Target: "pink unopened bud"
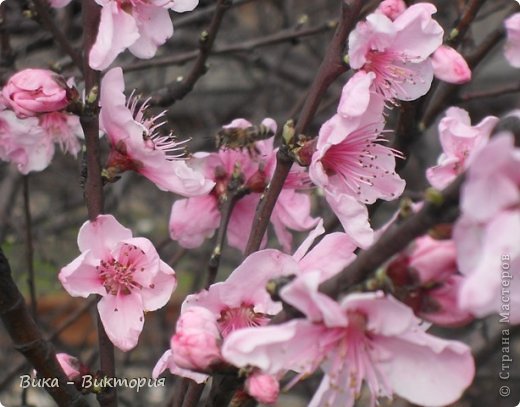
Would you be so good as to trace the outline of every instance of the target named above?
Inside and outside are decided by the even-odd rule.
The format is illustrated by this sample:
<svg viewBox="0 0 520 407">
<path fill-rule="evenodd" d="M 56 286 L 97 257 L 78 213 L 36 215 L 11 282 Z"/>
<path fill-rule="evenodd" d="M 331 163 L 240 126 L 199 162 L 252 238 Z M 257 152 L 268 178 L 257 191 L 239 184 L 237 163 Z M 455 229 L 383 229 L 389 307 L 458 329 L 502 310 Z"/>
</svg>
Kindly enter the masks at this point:
<svg viewBox="0 0 520 407">
<path fill-rule="evenodd" d="M 462 55 L 452 48 L 442 44 L 434 53 L 431 58 L 434 72 L 434 75 L 439 79 L 446 82 L 454 84 L 462 84 L 470 81 L 472 76 L 471 70 Z"/>
<path fill-rule="evenodd" d="M 255 372 L 246 379 L 245 385 L 245 389 L 249 395 L 253 397 L 258 401 L 265 404 L 273 404 L 277 401 L 279 393 L 279 384 L 278 380 L 274 376 L 261 373 Z"/>
<path fill-rule="evenodd" d="M 389 19 L 394 20 L 401 14 L 402 14 L 407 7 L 403 0 L 383 0 L 380 4 L 376 11 L 380 12 L 388 17 Z"/>
<path fill-rule="evenodd" d="M 78 359 L 66 353 L 57 353 L 56 356 L 60 365 L 69 379 L 73 380 L 81 375 L 80 368 L 81 370 L 81 364 Z"/>
<path fill-rule="evenodd" d="M 247 181 L 246 187 L 252 192 L 263 193 L 267 185 L 267 176 L 265 172 L 262 168 L 259 168 Z"/>
<path fill-rule="evenodd" d="M 220 339 L 220 333 L 214 316 L 208 309 L 194 306 L 188 309 L 182 313 L 177 323 L 175 335 L 171 339 L 171 347 L 173 351 L 174 362 L 180 367 L 191 370 L 202 371 L 206 369 L 213 363 L 221 360 L 219 343 Z"/>
<path fill-rule="evenodd" d="M 24 117 L 35 116 L 41 113 L 45 113 L 62 110 L 69 104 L 69 100 L 67 96 L 67 86 L 64 80 L 59 76 L 50 70 L 38 69 L 25 69 L 12 76 L 2 90 L 2 95 L 4 99 L 4 103 L 13 110 L 20 117 Z"/>
</svg>

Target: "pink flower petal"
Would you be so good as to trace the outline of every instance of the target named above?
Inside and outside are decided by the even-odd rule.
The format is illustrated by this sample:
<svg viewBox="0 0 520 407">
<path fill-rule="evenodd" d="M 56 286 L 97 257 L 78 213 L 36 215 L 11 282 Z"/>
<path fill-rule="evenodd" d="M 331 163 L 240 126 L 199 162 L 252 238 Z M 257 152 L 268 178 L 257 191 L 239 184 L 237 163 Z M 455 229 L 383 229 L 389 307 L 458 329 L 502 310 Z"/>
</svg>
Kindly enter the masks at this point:
<svg viewBox="0 0 520 407">
<path fill-rule="evenodd" d="M 219 225 L 221 216 L 217 206 L 217 201 L 213 195 L 205 195 L 198 197 L 193 197 L 188 199 L 176 200 L 172 207 L 169 226 L 171 238 L 179 243 L 182 247 L 190 249 L 198 247 L 208 238 L 212 236 Z"/>
<path fill-rule="evenodd" d="M 418 330 L 409 334 L 405 338 L 383 337 L 377 339 L 377 345 L 382 347 L 391 355 L 388 361 L 384 361 L 380 363 L 395 393 L 415 404 L 433 406 L 443 406 L 457 401 L 474 379 L 475 368 L 470 348 L 459 342 L 439 339 Z"/>
<path fill-rule="evenodd" d="M 171 297 L 172 293 L 175 289 L 177 285 L 177 281 L 174 270 L 160 259 L 160 269 L 148 286 L 144 287 L 139 291 L 142 298 L 144 311 L 153 311 L 163 307 L 167 304 Z"/>
<path fill-rule="evenodd" d="M 93 256 L 103 259 L 110 250 L 116 247 L 117 244 L 123 240 L 132 239 L 132 233 L 129 229 L 124 227 L 111 215 L 99 215 L 94 222 L 87 221 L 83 224 L 78 234 L 78 245 L 81 252 L 90 250 Z"/>
<path fill-rule="evenodd" d="M 123 351 L 129 351 L 137 345 L 138 339 L 143 327 L 144 321 L 143 304 L 140 295 L 132 293 L 128 295 L 106 295 L 99 301 L 97 306 L 102 323 L 109 338 L 114 345 Z"/>
<path fill-rule="evenodd" d="M 114 61 L 116 57 L 139 38 L 139 34 L 136 22 L 132 15 L 119 8 L 117 2 L 111 1 L 102 7 L 100 24 L 98 30 L 98 34 L 95 43 L 91 49 L 89 56 L 89 64 L 93 69 L 100 70 L 104 70 Z"/>
<path fill-rule="evenodd" d="M 92 294 L 106 295 L 106 291 L 100 278 L 98 269 L 96 267 L 98 264 L 98 260 L 94 258 L 90 252 L 83 253 L 66 266 L 62 268 L 59 274 L 59 279 L 66 291 L 73 296 L 80 296 L 85 298 Z"/>
<path fill-rule="evenodd" d="M 361 247 L 364 248 L 368 247 L 373 241 L 373 231 L 368 221 L 368 212 L 366 206 L 360 203 L 354 198 L 346 194 L 336 193 L 326 193 L 325 198 L 340 221 L 345 231 L 356 244 Z"/>
</svg>

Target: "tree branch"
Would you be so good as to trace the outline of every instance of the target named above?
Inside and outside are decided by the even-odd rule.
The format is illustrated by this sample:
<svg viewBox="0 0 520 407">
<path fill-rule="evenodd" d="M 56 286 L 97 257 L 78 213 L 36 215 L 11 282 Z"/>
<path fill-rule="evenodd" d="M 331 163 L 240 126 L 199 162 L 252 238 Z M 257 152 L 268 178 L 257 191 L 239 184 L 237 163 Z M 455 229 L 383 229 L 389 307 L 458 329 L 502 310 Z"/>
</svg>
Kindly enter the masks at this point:
<svg viewBox="0 0 520 407">
<path fill-rule="evenodd" d="M 25 357 L 35 368 L 42 379 L 57 380 L 59 387 L 45 387 L 46 391 L 50 394 L 59 406 L 87 407 L 88 404 L 73 385 L 67 383 L 67 378 L 56 358 L 55 352 L 51 344 L 44 339 L 34 320 L 33 320 L 21 294 L 12 278 L 9 263 L 0 248 L 0 315 L 5 327 L 13 342 L 15 349 L 22 353 Z"/>
<path fill-rule="evenodd" d="M 325 32 L 335 27 L 337 22 L 332 21 L 304 29 L 298 29 L 292 28 L 261 37 L 232 44 L 223 45 L 211 51 L 211 55 L 224 55 L 232 53 L 245 52 L 250 52 L 258 48 L 278 44 L 300 38 L 311 36 Z M 141 61 L 130 64 L 123 68 L 125 72 L 133 71 L 151 68 L 181 64 L 196 58 L 199 54 L 199 50 L 194 50 L 168 57 L 162 58 L 158 58 L 148 61 Z"/>
<path fill-rule="evenodd" d="M 51 32 L 55 40 L 65 53 L 69 55 L 76 66 L 83 72 L 83 63 L 81 57 L 76 51 L 62 31 L 60 30 L 51 17 L 49 13 L 47 3 L 43 0 L 33 0 L 34 5 L 39 19 L 41 23 L 47 30 Z"/>
<path fill-rule="evenodd" d="M 296 125 L 295 131 L 296 135 L 304 133 L 314 116 L 321 100 L 327 89 L 336 78 L 347 71 L 348 67 L 343 62 L 343 58 L 347 37 L 352 29 L 361 10 L 362 2 L 358 0 L 347 0 L 342 3 L 341 17 L 335 33 L 330 43 L 322 63 L 310 89 Z M 264 234 L 267 228 L 271 214 L 292 165 L 292 160 L 288 155 L 284 148 L 280 148 L 277 155 L 277 161 L 274 174 L 268 187 L 258 206 L 254 222 L 245 251 L 246 256 L 259 249 Z"/>
<path fill-rule="evenodd" d="M 199 39 L 199 49 L 197 58 L 191 70 L 186 78 L 167 87 L 165 91 L 157 97 L 153 98 L 151 102 L 155 105 L 164 106 L 170 105 L 186 96 L 193 88 L 196 83 L 207 71 L 206 63 L 221 25 L 225 13 L 232 5 L 231 0 L 218 0 L 217 6 L 208 30 L 201 33 Z"/>
<path fill-rule="evenodd" d="M 86 149 L 87 178 L 85 184 L 85 197 L 89 218 L 92 222 L 99 214 L 103 213 L 104 198 L 101 172 L 99 132 L 99 111 L 98 104 L 100 89 L 100 77 L 99 72 L 92 69 L 88 63 L 90 50 L 96 39 L 100 18 L 101 9 L 94 0 L 82 0 L 84 35 L 83 56 L 86 102 L 80 121 L 85 135 Z M 97 323 L 99 348 L 100 368 L 103 374 L 108 377 L 115 377 L 115 363 L 114 346 L 108 337 L 98 314 L 98 319 Z M 106 388 L 96 396 L 101 406 L 112 407 L 117 407 L 117 393 L 116 388 Z"/>
</svg>

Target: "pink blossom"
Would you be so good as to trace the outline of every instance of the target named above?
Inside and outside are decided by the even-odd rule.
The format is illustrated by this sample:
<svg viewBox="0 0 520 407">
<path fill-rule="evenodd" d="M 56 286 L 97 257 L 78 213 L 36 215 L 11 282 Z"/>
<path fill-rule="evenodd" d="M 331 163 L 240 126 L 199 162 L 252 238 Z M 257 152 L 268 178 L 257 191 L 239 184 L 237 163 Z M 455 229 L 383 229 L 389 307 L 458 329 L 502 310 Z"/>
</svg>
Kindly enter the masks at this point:
<svg viewBox="0 0 520 407">
<path fill-rule="evenodd" d="M 396 19 L 400 15 L 404 12 L 407 7 L 405 2 L 402 0 L 383 0 L 379 5 L 376 11 L 381 13 L 388 17 L 392 21 Z"/>
<path fill-rule="evenodd" d="M 354 251 L 356 246 L 345 233 L 333 233 L 326 236 L 309 252 L 309 249 L 316 237 L 324 233 L 323 221 L 318 224 L 292 256 L 270 249 L 258 251 L 248 256 L 240 266 L 235 269 L 225 281 L 211 285 L 209 289 L 187 297 L 182 307 L 180 320 L 191 320 L 196 327 L 196 333 L 189 336 L 187 340 L 175 339 L 176 335 L 171 340 L 171 352 L 161 360 L 157 371 L 161 372 L 169 366 L 171 371 L 186 377 L 178 368 L 187 368 L 204 370 L 209 364 L 216 364 L 216 351 L 213 344 L 226 338 L 234 331 L 250 327 L 264 326 L 269 322 L 271 317 L 282 310 L 281 303 L 272 300 L 265 288 L 269 280 L 291 275 L 309 275 L 312 280 L 323 281 L 340 271 L 355 258 Z M 195 357 L 191 356 L 198 342 L 198 335 L 203 336 L 203 341 L 209 340 L 210 345 L 198 347 L 202 363 L 191 362 Z M 201 307 L 207 310 L 205 314 L 192 319 L 183 315 L 193 308 L 202 314 Z M 216 340 L 215 324 L 218 328 L 219 336 Z M 207 312 L 211 313 L 213 320 L 212 324 Z M 207 352 L 200 351 L 207 348 Z M 181 332 L 187 331 L 181 328 Z M 190 355 L 189 359 L 184 355 Z M 327 262 L 322 261 L 326 258 Z"/>
<path fill-rule="evenodd" d="M 98 294 L 102 297 L 97 306 L 104 327 L 110 340 L 121 350 L 127 351 L 136 346 L 139 335 L 143 327 L 145 311 L 152 311 L 162 307 L 167 303 L 177 283 L 174 270 L 161 260 L 151 242 L 145 238 L 133 237 L 131 231 L 123 226 L 111 215 L 99 215 L 94 222 L 86 221 L 78 233 L 78 245 L 82 255 L 60 270 L 59 278 L 63 286 L 70 295 L 86 297 L 91 294 Z"/>
<path fill-rule="evenodd" d="M 265 404 L 273 404 L 277 401 L 279 393 L 279 381 L 273 376 L 264 374 L 257 372 L 255 372 L 246 378 L 245 387 L 246 392 L 253 397 L 259 402 Z"/>
<path fill-rule="evenodd" d="M 220 350 L 220 332 L 212 312 L 203 307 L 195 307 L 187 308 L 180 316 L 176 326 L 176 332 L 171 339 L 171 348 L 176 350 L 172 356 L 177 366 L 194 371 L 207 369 L 213 363 L 221 359 Z"/>
<path fill-rule="evenodd" d="M 348 407 L 353 406 L 365 380 L 372 394 L 371 406 L 375 406 L 378 397 L 391 397 L 394 393 L 415 404 L 433 406 L 447 405 L 457 400 L 472 381 L 475 369 L 470 349 L 462 343 L 440 339 L 426 333 L 418 320 L 409 308 L 390 297 L 385 297 L 378 293 L 349 294 L 338 304 L 322 295 L 309 296 L 307 306 L 300 302 L 300 310 L 306 313 L 308 309 L 323 309 L 322 321 L 298 319 L 276 326 L 250 328 L 234 332 L 225 340 L 222 349 L 223 356 L 238 367 L 251 366 L 257 367 L 267 374 L 277 374 L 291 368 L 303 375 L 313 372 L 320 364 L 326 374 L 309 407 L 333 405 Z"/>
<path fill-rule="evenodd" d="M 2 90 L 3 102 L 10 108 L 15 111 L 19 117 L 26 117 L 33 116 L 43 113 L 57 111 L 64 109 L 69 103 L 65 81 L 52 71 L 41 69 L 25 69 L 14 74 L 8 81 Z"/>
<path fill-rule="evenodd" d="M 22 119 L 17 117 L 14 112 L 8 110 L 4 110 L 0 112 L 0 159 L 11 162 L 16 165 L 18 170 L 23 174 L 27 174 L 32 171 L 42 171 L 48 166 L 52 159 L 55 149 L 53 140 L 45 134 L 44 130 L 39 125 L 38 117 L 30 117 Z"/>
<path fill-rule="evenodd" d="M 79 138 L 84 139 L 83 131 L 78 116 L 62 112 L 54 112 L 50 113 L 39 115 L 39 126 L 43 129 L 47 136 L 61 147 L 62 151 L 70 153 L 72 155 L 76 156 L 80 149 L 80 145 Z"/>
<path fill-rule="evenodd" d="M 463 56 L 454 49 L 446 45 L 442 45 L 433 53 L 431 60 L 435 77 L 445 82 L 455 84 L 463 84 L 469 82 L 472 76 L 471 70 L 468 65 Z"/>
<path fill-rule="evenodd" d="M 194 379 L 199 382 L 206 380 L 207 376 L 195 370 L 202 370 L 213 364 L 223 361 L 216 346 L 233 331 L 247 327 L 266 325 L 271 317 L 281 310 L 281 303 L 273 301 L 265 289 L 267 283 L 270 279 L 297 273 L 298 267 L 293 258 L 275 250 L 270 249 L 257 252 L 247 257 L 239 267 L 235 269 L 225 281 L 211 285 L 209 289 L 188 296 L 183 304 L 177 330 L 170 343 L 171 347 L 161 358 L 154 369 L 155 378 L 167 368 L 174 374 Z M 190 320 L 190 315 L 196 317 Z"/>
<path fill-rule="evenodd" d="M 357 71 L 347 82 L 343 87 L 341 96 L 337 111 L 338 114 L 345 119 L 348 119 L 352 127 L 356 128 L 360 127 L 367 122 L 373 121 L 379 123 L 383 123 L 383 112 L 385 104 L 384 97 L 373 91 L 372 87 L 377 75 L 373 72 Z M 369 121 L 366 117 L 370 117 Z"/>
<path fill-rule="evenodd" d="M 182 156 L 184 152 L 184 142 L 179 142 L 171 134 L 163 135 L 159 132 L 159 128 L 163 123 L 156 124 L 156 120 L 164 114 L 148 119 L 144 118 L 146 104 L 137 110 L 138 99 L 130 99 L 127 106 L 123 92 L 124 88 L 123 74 L 121 68 L 114 68 L 107 72 L 102 80 L 100 100 L 101 109 L 100 116 L 100 125 L 107 134 L 111 147 L 106 170 L 108 177 L 114 179 L 121 173 L 128 170 L 133 170 L 143 175 L 153 182 L 161 189 L 187 196 L 201 195 L 211 190 L 214 184 L 188 166 Z"/>
<path fill-rule="evenodd" d="M 92 68 L 99 70 L 104 70 L 114 61 L 117 56 L 127 48 L 138 58 L 150 59 L 154 56 L 158 47 L 166 42 L 173 34 L 173 27 L 168 10 L 172 10 L 176 12 L 183 12 L 192 10 L 198 5 L 198 0 L 94 0 L 102 7 L 100 24 L 96 41 L 90 52 L 89 63 Z"/>
<path fill-rule="evenodd" d="M 516 13 L 511 16 L 505 20 L 505 25 L 507 36 L 505 47 L 505 56 L 511 65 L 516 68 L 520 68 L 520 13 Z"/>
<path fill-rule="evenodd" d="M 418 3 L 411 6 L 393 20 L 380 12 L 370 14 L 365 21 L 359 23 L 349 36 L 349 63 L 352 68 L 375 73 L 373 88 L 388 100 L 414 100 L 427 93 L 431 85 L 433 77 L 433 70 L 429 56 L 442 44 L 443 28 L 430 16 L 437 11 L 431 3 Z M 358 98 L 359 94 L 351 97 Z"/>
<path fill-rule="evenodd" d="M 194 168 L 201 168 L 206 178 L 215 181 L 215 186 L 209 195 L 174 202 L 170 218 L 170 236 L 182 246 L 188 248 L 198 247 L 207 238 L 211 237 L 220 224 L 221 217 L 219 205 L 222 199 L 227 199 L 227 188 L 233 174 L 238 172 L 244 180 L 244 186 L 250 192 L 239 199 L 233 209 L 227 231 L 228 244 L 244 251 L 252 224 L 257 203 L 274 170 L 276 159 L 276 152 L 273 148 L 273 138 L 254 143 L 259 154 L 250 155 L 247 150 L 224 149 L 214 153 L 196 153 L 191 163 Z M 301 188 L 306 188 L 307 176 L 300 167 L 295 166 L 291 171 L 273 211 L 271 220 L 276 234 L 285 251 L 290 251 L 293 236 L 287 229 L 299 231 L 307 230 L 315 226 L 318 220 L 310 216 L 311 207 L 310 198 L 307 194 L 296 191 Z M 236 119 L 224 127 L 250 127 L 252 124 L 244 119 Z M 276 130 L 276 125 L 272 119 L 268 118 L 261 123 Z M 195 223 L 191 222 L 194 216 L 199 220 Z"/>
<path fill-rule="evenodd" d="M 461 288 L 459 300 L 461 308 L 472 312 L 479 316 L 484 316 L 494 312 L 510 312 L 510 323 L 520 323 L 520 232 L 520 178 L 518 170 L 520 162 L 520 148 L 514 146 L 513 135 L 506 133 L 494 137 L 482 150 L 477 153 L 468 170 L 466 181 L 462 188 L 461 199 L 462 215 L 457 222 L 454 229 L 454 238 L 457 249 L 457 257 L 460 270 L 465 276 L 465 280 Z M 508 302 L 504 307 L 502 287 L 508 289 Z"/>
<path fill-rule="evenodd" d="M 374 73 L 354 75 L 344 88 L 367 89 L 367 92 L 360 92 L 362 96 L 369 95 L 367 99 L 361 98 L 357 106 L 342 97 L 337 114 L 322 125 L 319 134 L 315 153 L 313 154 L 309 170 L 309 175 L 314 184 L 324 189 L 326 199 L 349 235 L 362 247 L 370 245 L 373 239 L 373 232 L 368 222 L 368 213 L 364 204 L 374 203 L 376 199 L 393 200 L 403 192 L 405 183 L 395 172 L 395 157 L 397 152 L 379 143 L 385 140 L 380 136 L 384 126 L 383 115 L 383 99 L 367 88 L 374 79 Z"/>
<path fill-rule="evenodd" d="M 386 275 L 391 281 L 393 294 L 401 301 L 412 308 L 415 313 L 420 317 L 441 326 L 459 326 L 470 322 L 473 318 L 472 314 L 459 308 L 458 303 L 458 298 L 460 287 L 464 280 L 463 276 L 458 274 L 455 245 L 452 240 L 437 240 L 427 236 L 423 236 L 415 241 L 409 249 L 392 260 L 386 269 Z"/>
<path fill-rule="evenodd" d="M 499 119 L 493 116 L 486 117 L 477 125 L 471 127 L 471 120 L 469 114 L 462 108 L 452 107 L 447 110 L 444 118 L 440 121 L 438 129 L 443 152 L 439 158 L 438 165 L 428 169 L 426 174 L 429 181 L 435 188 L 442 189 L 455 179 L 457 175 L 463 172 L 471 161 L 473 155 L 487 143 L 491 132 Z"/>
<path fill-rule="evenodd" d="M 224 282 L 214 284 L 208 289 L 196 294 L 189 295 L 184 302 L 182 308 L 182 314 L 192 307 L 203 307 L 210 311 L 217 322 L 220 333 L 223 338 L 227 337 L 232 331 L 248 327 L 266 325 L 270 317 L 281 311 L 281 304 L 272 300 L 265 287 L 269 280 L 287 275 L 297 274 L 298 266 L 295 260 L 290 256 L 273 249 L 266 249 L 252 254 L 245 259 L 230 275 Z"/>
</svg>

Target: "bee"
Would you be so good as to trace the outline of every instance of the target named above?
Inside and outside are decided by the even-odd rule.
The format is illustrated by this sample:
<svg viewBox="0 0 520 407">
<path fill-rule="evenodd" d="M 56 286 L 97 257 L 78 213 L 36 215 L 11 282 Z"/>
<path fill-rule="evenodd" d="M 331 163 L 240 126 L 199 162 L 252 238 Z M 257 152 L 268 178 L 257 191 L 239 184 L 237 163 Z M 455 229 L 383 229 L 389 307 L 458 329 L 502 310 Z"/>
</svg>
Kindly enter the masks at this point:
<svg viewBox="0 0 520 407">
<path fill-rule="evenodd" d="M 265 140 L 275 135 L 275 132 L 270 127 L 260 124 L 261 125 L 243 128 L 239 127 L 230 127 L 221 129 L 216 136 L 216 146 L 218 149 L 223 148 L 236 150 L 240 150 L 247 148 L 250 154 L 259 152 L 254 144 L 256 141 Z"/>
</svg>

